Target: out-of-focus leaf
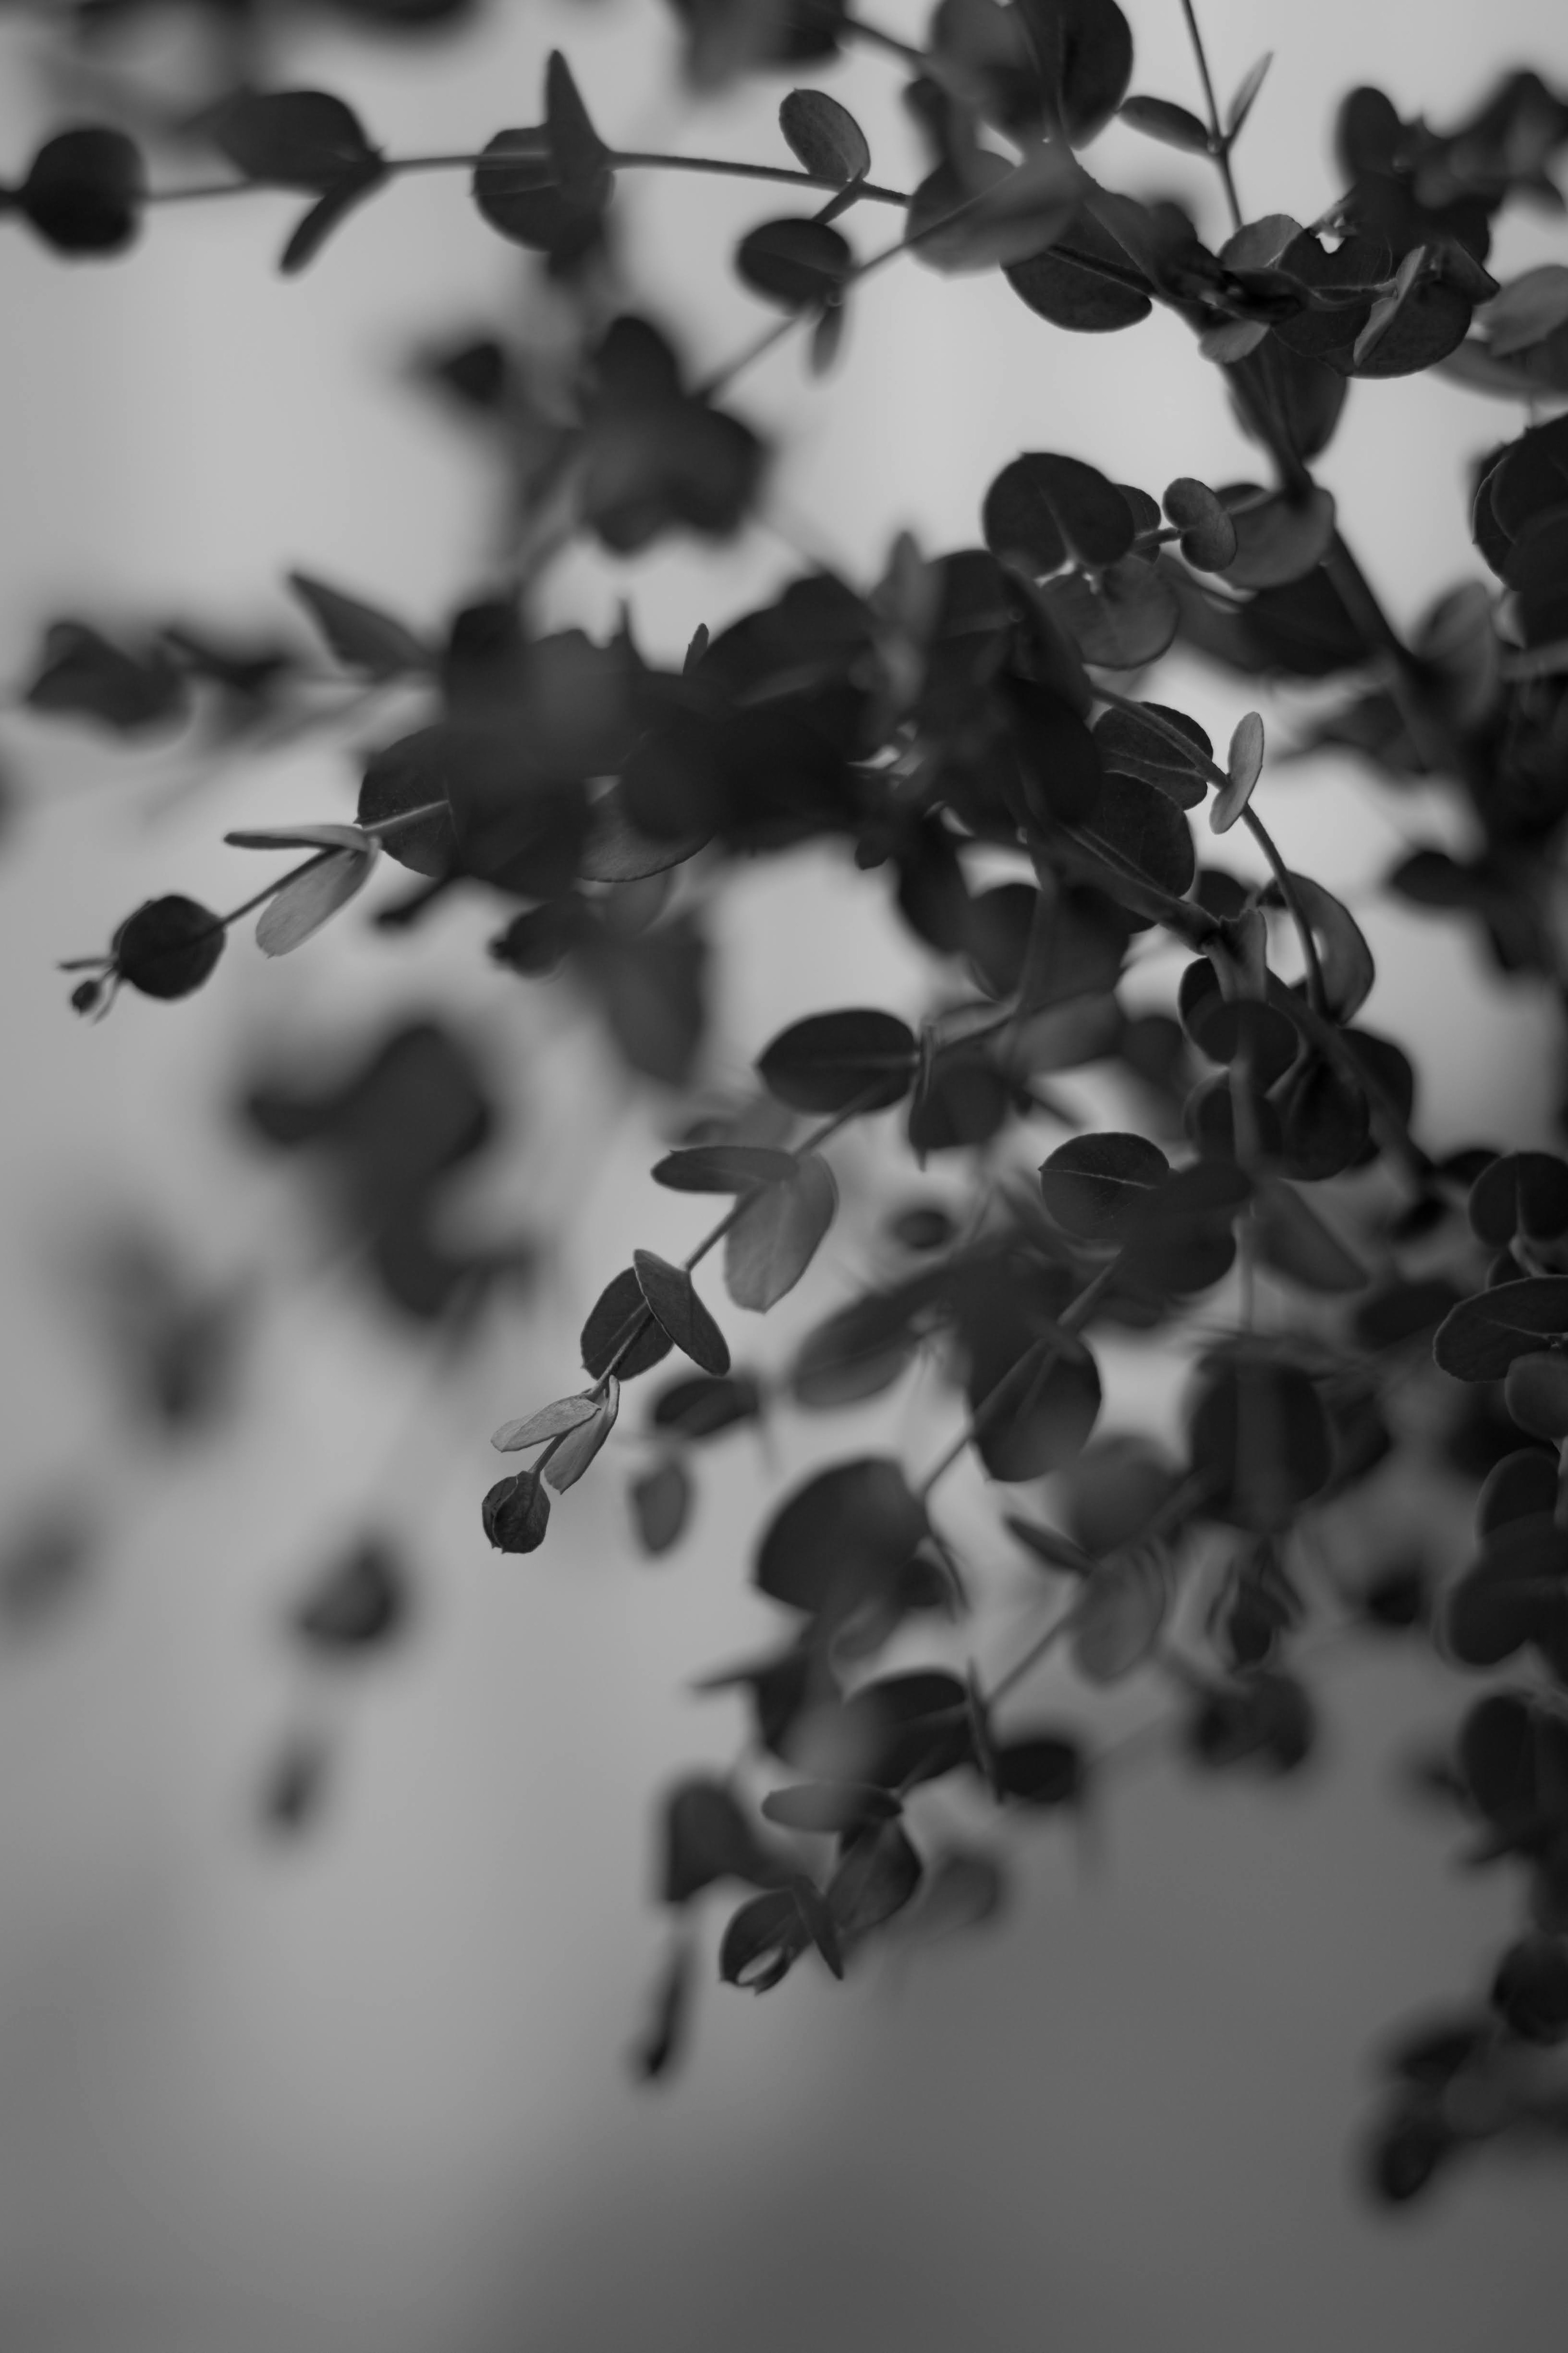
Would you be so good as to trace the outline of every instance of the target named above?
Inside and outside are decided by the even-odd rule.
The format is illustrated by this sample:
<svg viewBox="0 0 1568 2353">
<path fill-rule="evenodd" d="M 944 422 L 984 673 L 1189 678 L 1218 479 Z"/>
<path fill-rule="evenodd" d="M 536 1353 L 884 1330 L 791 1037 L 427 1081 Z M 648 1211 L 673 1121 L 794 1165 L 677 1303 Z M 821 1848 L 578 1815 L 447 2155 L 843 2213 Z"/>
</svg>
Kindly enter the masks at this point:
<svg viewBox="0 0 1568 2353">
<path fill-rule="evenodd" d="M 869 1112 L 900 1102 L 913 1082 L 919 1060 L 918 1042 L 907 1024 L 882 1011 L 856 1009 L 811 1017 L 782 1031 L 758 1058 L 757 1068 L 770 1092 L 796 1110 L 832 1114 L 857 1105 Z"/>
<path fill-rule="evenodd" d="M 376 862 L 377 849 L 374 843 L 366 849 L 327 851 L 278 892 L 260 913 L 256 929 L 257 943 L 265 955 L 275 957 L 289 953 L 309 939 L 364 887 Z"/>
<path fill-rule="evenodd" d="M 809 1154 L 784 1178 L 748 1193 L 724 1239 L 724 1279 L 730 1297 L 741 1307 L 764 1313 L 799 1282 L 832 1223 L 837 1202 L 837 1189 L 830 1168 L 818 1154 Z"/>
<path fill-rule="evenodd" d="M 342 663 L 379 681 L 429 669 L 432 654 L 413 631 L 392 615 L 331 587 L 310 575 L 296 571 L 288 575 L 289 587 L 308 609 L 331 651 Z"/>
<path fill-rule="evenodd" d="M 1091 1682 L 1109 1684 L 1133 1672 L 1152 1651 L 1163 1626 L 1170 1601 L 1170 1580 L 1165 1556 L 1158 1546 L 1149 1546 L 1099 1563 L 1074 1605 L 1071 1651 L 1075 1666 Z"/>
<path fill-rule="evenodd" d="M 887 1458 L 866 1457 L 837 1464 L 819 1472 L 784 1501 L 764 1532 L 756 1561 L 755 1582 L 772 1599 L 815 1615 L 841 1616 L 889 1587 L 929 1533 L 925 1511 L 910 1491 L 900 1466 Z"/>
<path fill-rule="evenodd" d="M 671 1457 L 631 1482 L 628 1493 L 637 1531 L 644 1550 L 656 1558 L 674 1547 L 684 1531 L 691 1506 L 691 1481 L 683 1462 Z"/>
<path fill-rule="evenodd" d="M 1568 1338 L 1568 1276 L 1542 1276 L 1508 1282 L 1464 1301 L 1452 1309 L 1437 1331 L 1434 1344 L 1434 1358 L 1441 1369 L 1464 1381 L 1502 1380 L 1515 1357 L 1538 1351 L 1543 1340 Z"/>
</svg>

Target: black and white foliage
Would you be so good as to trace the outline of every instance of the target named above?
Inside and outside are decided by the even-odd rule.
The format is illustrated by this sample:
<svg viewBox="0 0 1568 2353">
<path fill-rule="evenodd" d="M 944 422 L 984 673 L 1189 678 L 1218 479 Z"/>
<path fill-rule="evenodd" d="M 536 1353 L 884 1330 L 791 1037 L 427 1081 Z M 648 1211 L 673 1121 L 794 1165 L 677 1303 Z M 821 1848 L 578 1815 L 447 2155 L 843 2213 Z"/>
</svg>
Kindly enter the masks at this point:
<svg viewBox="0 0 1568 2353">
<path fill-rule="evenodd" d="M 308 267 L 400 173 L 446 161 L 469 174 L 477 227 L 533 251 L 563 285 L 591 283 L 638 172 L 698 169 L 769 184 L 732 267 L 775 319 L 731 368 L 695 383 L 658 325 L 627 310 L 584 333 L 568 410 L 533 402 L 524 357 L 488 342 L 432 361 L 431 380 L 511 438 L 520 516 L 512 580 L 431 638 L 356 593 L 298 575 L 294 594 L 345 679 L 422 691 L 426 714 L 369 757 L 355 817 L 230 838 L 258 855 L 304 853 L 226 913 L 172 892 L 128 913 L 101 955 L 72 961 L 79 1009 L 201 988 L 247 913 L 267 955 L 298 950 L 388 860 L 414 878 L 397 923 L 454 890 L 502 903 L 492 955 L 525 982 L 569 965 L 635 1069 L 679 1088 L 700 1050 L 705 949 L 674 877 L 836 841 L 931 955 L 926 1018 L 852 1003 L 755 1040 L 755 1094 L 688 1130 L 651 1176 L 719 1211 L 679 1265 L 642 1248 L 584 1309 L 580 1361 L 494 1437 L 519 1462 L 483 1498 L 484 1532 L 506 1554 L 538 1551 L 581 1479 L 626 1472 L 631 1531 L 650 1557 L 677 1546 L 698 1498 L 700 1451 L 784 1408 L 830 1415 L 932 1366 L 953 1394 L 953 1441 L 929 1465 L 850 1453 L 774 1503 L 756 1537 L 752 1577 L 779 1614 L 775 1646 L 711 1680 L 747 1695 L 752 1738 L 732 1778 L 686 1779 L 660 1805 L 662 1895 L 680 1922 L 638 2065 L 658 2076 L 680 2051 L 694 1986 L 689 1907 L 728 1888 L 720 1975 L 761 1992 L 797 1968 L 852 1970 L 867 1950 L 984 1923 L 1000 1909 L 1013 1823 L 1089 1802 L 1106 1757 L 1092 1737 L 1030 1713 L 1029 1675 L 1058 1646 L 1093 1695 L 1143 1669 L 1168 1683 L 1173 1749 L 1203 1772 L 1294 1773 L 1313 1753 L 1312 1656 L 1326 1632 L 1429 1636 L 1460 1679 L 1478 1675 L 1440 1780 L 1479 1860 L 1516 1873 L 1523 1918 L 1489 1987 L 1393 2047 L 1369 2179 L 1385 2200 L 1415 2197 L 1462 2147 L 1505 2133 L 1568 2135 L 1568 2091 L 1550 2058 L 1568 2019 L 1568 1160 L 1499 1140 L 1443 1158 L 1423 1145 L 1416 1072 L 1398 1042 L 1365 1023 L 1374 962 L 1351 911 L 1278 853 L 1267 822 L 1275 746 L 1255 701 L 1280 680 L 1316 687 L 1305 742 L 1450 791 L 1473 848 L 1414 849 L 1388 878 L 1400 898 L 1477 929 L 1501 969 L 1565 982 L 1561 903 L 1568 754 L 1568 263 L 1500 283 L 1488 268 L 1495 216 L 1518 197 L 1556 206 L 1568 96 L 1519 70 L 1444 132 L 1354 89 L 1337 121 L 1341 194 L 1317 219 L 1246 216 L 1237 163 L 1268 58 L 1220 106 L 1194 16 L 1194 88 L 1135 91 L 1132 34 L 1116 0 L 941 0 L 919 45 L 871 34 L 838 0 L 674 0 L 696 90 L 761 73 L 783 80 L 778 154 L 734 161 L 620 151 L 558 54 L 531 125 L 480 128 L 466 157 L 398 157 L 337 94 L 249 89 L 215 111 L 208 141 L 233 185 L 298 192 L 281 268 Z M 1236 482 L 1113 480 L 1068 450 L 1026 449 L 973 491 L 973 544 L 932 558 L 900 540 L 868 589 L 812 571 L 662 669 L 625 628 L 606 643 L 536 623 L 540 579 L 574 536 L 626 554 L 678 532 L 725 538 L 764 496 L 767 452 L 731 397 L 748 358 L 791 335 L 826 374 L 863 279 L 908 257 L 937 272 L 989 272 L 1054 335 L 1136 333 L 1158 305 L 1180 319 L 1256 455 Z M 1439 369 L 1523 406 L 1465 485 L 1478 561 L 1407 639 L 1390 624 L 1317 466 L 1355 383 Z M 298 692 L 292 657 L 225 658 L 186 630 L 118 640 L 75 618 L 47 631 L 29 702 L 134 738 L 188 720 L 243 733 Z M 1406 1560 L 1350 1591 L 1314 1567 L 1313 1515 L 1436 1444 L 1483 1482 L 1471 1566 L 1443 1588 Z M 837 1209 L 835 1139 L 879 1121 L 953 1181 L 889 1204 L 886 1251 L 859 1293 L 820 1318 L 781 1374 L 742 1363 L 757 1316 L 805 1281 Z M 126 254 L 169 195 L 127 134 L 105 125 L 48 138 L 4 195 L 16 228 L 74 258 Z M 966 1459 L 993 1484 L 994 1538 L 1039 1574 L 1040 1630 L 991 1679 L 947 1664 L 977 1581 L 943 1525 L 943 1478 Z M 340 1664 L 401 1634 L 408 1609 L 400 1562 L 371 1535 L 300 1601 L 293 1636 Z M 1215 251 L 1181 209 L 1107 185 L 1082 153 L 1113 117 L 1216 168 L 1233 226 Z M 868 37 L 900 76 L 927 152 L 917 185 L 884 186 L 860 125 L 809 77 Z M 1104 1337 L 1131 1337 L 1187 1371 L 1183 1445 L 1098 1436 Z M 1235 714 L 1222 750 L 1146 676 L 1179 643 L 1223 673 Z M 1053 1075 L 1090 1067 L 1121 1087 L 1121 1124 L 1061 1140 Z M 1166 1010 L 1130 1012 L 1120 987 L 1141 942 L 1163 934 L 1182 954 Z M 468 1145 L 458 1134 L 372 1220 L 415 1249 L 430 1185 Z M 269 1802 L 294 1827 L 318 1802 L 323 1761 L 307 1744 L 283 1760 Z M 333 1110 L 273 1103 L 257 1114 L 278 1142 L 333 1142 Z M 942 1782 L 992 1822 L 965 1844 L 930 1828 L 921 1794 Z M 1209 860 L 1209 838 L 1243 828 L 1262 856 L 1261 887 Z M 886 1646 L 911 1630 L 942 1644 L 931 1665 L 886 1669 Z M 377 1165 L 340 1119 L 352 1183 L 374 1195 Z"/>
</svg>

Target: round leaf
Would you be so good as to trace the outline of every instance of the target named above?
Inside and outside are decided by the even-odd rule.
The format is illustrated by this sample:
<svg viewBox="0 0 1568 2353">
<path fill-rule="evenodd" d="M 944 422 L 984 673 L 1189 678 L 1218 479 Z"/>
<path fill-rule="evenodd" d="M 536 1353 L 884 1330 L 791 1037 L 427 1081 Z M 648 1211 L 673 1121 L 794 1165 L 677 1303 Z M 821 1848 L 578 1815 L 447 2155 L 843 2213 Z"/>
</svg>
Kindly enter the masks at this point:
<svg viewBox="0 0 1568 2353">
<path fill-rule="evenodd" d="M 1181 529 L 1180 551 L 1189 564 L 1204 571 L 1225 571 L 1234 561 L 1239 545 L 1235 522 L 1215 492 L 1202 482 L 1192 478 L 1178 478 L 1165 489 L 1163 504 L 1167 519 Z"/>
<path fill-rule="evenodd" d="M 1216 834 L 1224 833 L 1237 823 L 1247 806 L 1261 772 L 1265 750 L 1264 724 L 1260 713 L 1250 712 L 1245 714 L 1233 733 L 1227 754 L 1227 782 L 1215 796 L 1208 813 L 1209 827 Z"/>
<path fill-rule="evenodd" d="M 781 1032 L 758 1059 L 757 1069 L 770 1092 L 797 1111 L 833 1114 L 857 1106 L 868 1112 L 899 1103 L 911 1087 L 919 1062 L 919 1048 L 912 1030 L 896 1017 L 876 1010 L 857 1008 L 811 1017 Z"/>
<path fill-rule="evenodd" d="M 929 1532 L 925 1511 L 910 1489 L 901 1468 L 889 1459 L 870 1456 L 837 1464 L 816 1474 L 783 1503 L 762 1538 L 754 1577 L 760 1590 L 777 1601 L 815 1615 L 842 1616 L 891 1585 Z"/>
<path fill-rule="evenodd" d="M 1136 532 L 1132 512 L 1119 488 L 1089 464 L 1053 453 L 1032 452 L 1015 459 L 991 482 L 982 512 L 985 542 L 999 556 L 1022 563 L 1037 574 L 1054 572 L 1069 560 L 1098 567 L 1110 565 L 1128 553 Z"/>
<path fill-rule="evenodd" d="M 1075 1137 L 1051 1155 L 1038 1171 L 1046 1205 L 1055 1221 L 1079 1239 L 1099 1242 L 1121 1238 L 1134 1209 L 1166 1182 L 1171 1166 L 1163 1150 L 1139 1134 L 1110 1132 Z"/>
<path fill-rule="evenodd" d="M 735 254 L 738 274 L 752 290 L 790 310 L 805 310 L 836 298 L 853 268 L 853 254 L 845 237 L 835 228 L 808 217 L 784 217 L 760 225 L 742 239 Z"/>
<path fill-rule="evenodd" d="M 1503 1379 L 1516 1357 L 1537 1352 L 1543 1338 L 1568 1338 L 1568 1276 L 1550 1276 L 1508 1282 L 1461 1302 L 1445 1319 L 1434 1339 L 1434 1357 L 1440 1369 L 1468 1382 Z"/>
<path fill-rule="evenodd" d="M 871 153 L 862 129 L 848 110 L 832 97 L 815 90 L 794 90 L 784 99 L 778 113 L 782 133 L 805 171 L 816 177 L 845 184 L 868 175 L 871 167 Z"/>
</svg>

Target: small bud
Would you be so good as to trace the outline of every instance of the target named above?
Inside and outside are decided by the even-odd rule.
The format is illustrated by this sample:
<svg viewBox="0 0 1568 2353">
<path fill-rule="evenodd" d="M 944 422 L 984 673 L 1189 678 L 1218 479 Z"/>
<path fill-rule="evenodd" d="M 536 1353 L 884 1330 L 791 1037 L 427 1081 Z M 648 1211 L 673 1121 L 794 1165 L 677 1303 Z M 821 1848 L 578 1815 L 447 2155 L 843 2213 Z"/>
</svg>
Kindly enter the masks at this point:
<svg viewBox="0 0 1568 2353">
<path fill-rule="evenodd" d="M 221 919 L 197 902 L 177 894 L 145 902 L 121 925 L 112 944 L 113 968 L 121 978 L 148 996 L 170 1001 L 192 993 L 207 979 L 221 955 L 226 936 Z"/>
<path fill-rule="evenodd" d="M 526 1472 L 498 1482 L 486 1494 L 482 1507 L 484 1529 L 492 1546 L 507 1553 L 524 1554 L 538 1548 L 543 1540 L 550 1514 L 550 1500 L 536 1472 Z"/>
<path fill-rule="evenodd" d="M 97 1009 L 102 998 L 104 982 L 100 978 L 89 978 L 78 984 L 71 993 L 70 1001 L 73 1010 L 85 1017 Z"/>
</svg>

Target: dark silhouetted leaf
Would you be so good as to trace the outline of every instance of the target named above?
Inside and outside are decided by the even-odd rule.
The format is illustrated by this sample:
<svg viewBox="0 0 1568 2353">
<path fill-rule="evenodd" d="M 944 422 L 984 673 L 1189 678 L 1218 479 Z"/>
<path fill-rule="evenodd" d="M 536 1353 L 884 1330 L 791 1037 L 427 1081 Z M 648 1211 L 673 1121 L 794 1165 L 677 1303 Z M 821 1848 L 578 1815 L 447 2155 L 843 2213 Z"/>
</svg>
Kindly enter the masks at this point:
<svg viewBox="0 0 1568 2353">
<path fill-rule="evenodd" d="M 1134 1134 L 1108 1133 L 1074 1137 L 1051 1155 L 1038 1172 L 1047 1207 L 1056 1222 L 1079 1238 L 1097 1242 L 1116 1240 L 1123 1233 L 1132 1208 L 1163 1184 L 1170 1173 L 1170 1163 L 1157 1145 Z"/>
<path fill-rule="evenodd" d="M 709 1776 L 693 1775 L 669 1789 L 662 1803 L 662 1854 L 658 1892 L 661 1902 L 673 1905 L 684 1905 L 715 1883 L 729 1877 L 764 1888 L 777 1888 L 789 1874 L 788 1858 L 760 1837 L 727 1785 Z"/>
<path fill-rule="evenodd" d="M 987 1472 L 993 1478 L 1007 1482 L 1036 1479 L 1060 1469 L 1080 1451 L 1093 1429 L 1102 1398 L 1095 1360 L 1080 1342 L 1064 1342 L 1058 1354 L 1047 1343 L 1020 1359 L 1000 1384 L 976 1398 L 973 1374 L 968 1394 L 979 1424 L 975 1445 Z"/>
<path fill-rule="evenodd" d="M 1152 305 L 1140 275 L 1121 246 L 1081 208 L 1070 217 L 1055 247 L 1005 268 L 1007 282 L 1026 306 L 1054 324 L 1076 332 L 1106 332 L 1133 325 L 1149 316 Z"/>
<path fill-rule="evenodd" d="M 760 1187 L 786 1181 L 795 1176 L 800 1164 L 793 1154 L 773 1147 L 747 1145 L 707 1145 L 679 1148 L 662 1158 L 650 1172 L 656 1183 L 679 1191 L 710 1194 L 742 1194 Z"/>
<path fill-rule="evenodd" d="M 885 1108 L 901 1100 L 913 1084 L 920 1051 L 913 1032 L 897 1018 L 880 1011 L 856 1009 L 814 1016 L 781 1032 L 758 1058 L 757 1069 L 771 1093 L 795 1109 L 819 1113 L 835 1113 L 855 1107 L 868 1111 Z"/>
<path fill-rule="evenodd" d="M 1236 525 L 1215 493 L 1204 483 L 1192 478 L 1178 478 L 1166 488 L 1162 503 L 1167 519 L 1181 529 L 1180 550 L 1186 561 L 1199 570 L 1223 572 L 1233 563 L 1238 547 Z"/>
<path fill-rule="evenodd" d="M 854 257 L 846 238 L 835 228 L 806 216 L 785 216 L 761 225 L 744 237 L 736 251 L 736 268 L 743 282 L 754 291 L 789 310 L 805 310 L 837 298 L 853 268 Z"/>
<path fill-rule="evenodd" d="M 1552 1153 L 1525 1152 L 1497 1156 L 1475 1179 L 1468 1197 L 1468 1214 L 1473 1232 L 1494 1250 L 1507 1247 L 1519 1235 L 1536 1242 L 1558 1240 L 1568 1229 L 1568 1164 Z"/>
<path fill-rule="evenodd" d="M 1335 527 L 1335 506 L 1331 493 L 1318 485 L 1299 498 L 1282 492 L 1243 505 L 1240 501 L 1252 499 L 1253 485 L 1239 485 L 1227 493 L 1226 500 L 1237 542 L 1237 552 L 1226 572 L 1226 586 L 1248 589 L 1268 589 L 1297 583 L 1317 567 L 1329 547 Z"/>
<path fill-rule="evenodd" d="M 67 621 L 54 623 L 47 630 L 39 669 L 25 691 L 28 708 L 47 713 L 89 718 L 119 733 L 132 734 L 182 723 L 188 712 L 187 684 L 164 647 L 132 649 L 115 643 L 84 623 Z"/>
<path fill-rule="evenodd" d="M 429 669 L 432 657 L 417 637 L 395 617 L 297 571 L 288 575 L 289 586 L 307 607 L 335 657 L 345 665 L 379 680 Z"/>
<path fill-rule="evenodd" d="M 1436 1334 L 1433 1355 L 1440 1369 L 1468 1382 L 1503 1379 L 1515 1357 L 1536 1352 L 1544 1338 L 1568 1338 L 1568 1276 L 1551 1276 L 1508 1282 L 1464 1301 L 1452 1309 Z"/>
<path fill-rule="evenodd" d="M 1053 573 L 1069 560 L 1097 567 L 1113 564 L 1131 548 L 1135 527 L 1131 509 L 1118 487 L 1094 468 L 1072 458 L 1036 451 L 1015 459 L 991 482 L 982 514 L 986 543 L 1000 557 L 1020 563 L 1037 575 Z"/>
<path fill-rule="evenodd" d="M 843 1616 L 890 1587 L 928 1534 L 927 1514 L 910 1489 L 901 1468 L 889 1459 L 868 1457 L 837 1464 L 811 1478 L 779 1506 L 763 1537 L 755 1568 L 755 1584 L 770 1598 L 815 1615 Z"/>
<path fill-rule="evenodd" d="M 323 195 L 381 161 L 356 116 L 342 101 L 321 92 L 304 90 L 269 93 L 243 93 L 228 101 L 209 126 L 209 134 L 220 153 L 247 179 L 267 185 L 302 189 Z"/>
<path fill-rule="evenodd" d="M 689 1272 L 647 1250 L 634 1251 L 634 1270 L 645 1301 L 661 1330 L 704 1371 L 718 1376 L 729 1372 L 730 1352 L 721 1331 L 697 1293 Z"/>
<path fill-rule="evenodd" d="M 1038 146 L 1014 165 L 990 149 L 975 147 L 965 155 L 962 172 L 944 161 L 915 187 L 907 213 L 906 242 L 922 262 L 943 273 L 971 272 L 1024 261 L 1049 247 L 1069 224 L 1079 200 L 1080 176 L 1071 158 L 1058 146 Z"/>
<path fill-rule="evenodd" d="M 1206 126 L 1185 107 L 1159 98 L 1133 95 L 1123 101 L 1119 111 L 1120 120 L 1148 136 L 1184 152 L 1203 154 L 1209 153 L 1210 140 Z"/>
<path fill-rule="evenodd" d="M 1208 1510 L 1230 1524 L 1265 1534 L 1289 1526 L 1301 1506 L 1327 1484 L 1332 1466 L 1329 1425 L 1312 1378 L 1297 1366 L 1271 1360 L 1229 1356 L 1209 1359 L 1191 1425 L 1193 1469 L 1205 1486 Z"/>
<path fill-rule="evenodd" d="M 627 1492 L 639 1540 L 648 1555 L 658 1557 L 675 1546 L 684 1531 L 691 1506 L 691 1482 L 684 1464 L 672 1457 L 634 1480 Z"/>
<path fill-rule="evenodd" d="M 1173 641 L 1180 618 L 1174 592 L 1163 574 L 1130 555 L 1093 580 L 1076 575 L 1047 581 L 1042 593 L 1053 616 L 1087 662 L 1111 669 L 1137 669 L 1158 659 Z"/>
<path fill-rule="evenodd" d="M 1549 1350 L 1516 1357 L 1510 1366 L 1505 1379 L 1504 1400 L 1507 1411 L 1522 1430 L 1556 1443 L 1568 1436 L 1568 1356 Z"/>
<path fill-rule="evenodd" d="M 872 154 L 863 132 L 852 114 L 838 101 L 817 90 L 793 90 L 781 103 L 778 119 L 783 135 L 805 171 L 816 177 L 846 184 L 869 174 Z"/>
<path fill-rule="evenodd" d="M 1119 867 L 1151 883 L 1169 897 L 1184 897 L 1195 878 L 1195 858 L 1188 819 L 1181 807 L 1165 792 L 1133 776 L 1113 774 L 1107 776 L 1097 806 L 1082 829 L 1092 843 L 1108 846 L 1115 854 Z"/>
<path fill-rule="evenodd" d="M 794 1890 L 783 1890 L 752 1898 L 731 1917 L 721 1943 L 720 1960 L 721 1980 L 760 1993 L 777 1985 L 811 1941 L 811 1934 Z"/>
<path fill-rule="evenodd" d="M 1019 0 L 1033 55 L 1046 79 L 1050 111 L 1074 145 L 1087 144 L 1108 122 L 1124 100 L 1132 69 L 1132 36 L 1127 20 L 1115 0 Z"/>
<path fill-rule="evenodd" d="M 583 1366 L 597 1380 L 613 1366 L 623 1382 L 650 1368 L 669 1353 L 671 1338 L 652 1315 L 635 1271 L 627 1268 L 611 1282 L 592 1310 L 582 1333 L 581 1348 Z"/>
<path fill-rule="evenodd" d="M 1078 1803 L 1082 1795 L 1087 1777 L 1084 1756 L 1078 1742 L 1061 1735 L 1036 1734 L 999 1743 L 994 1750 L 997 1777 L 1003 1794 L 1024 1804 L 1045 1810 Z"/>
<path fill-rule="evenodd" d="M 65 132 L 46 142 L 34 156 L 26 177 L 10 199 L 39 237 L 58 251 L 71 255 L 106 256 L 122 251 L 137 237 L 145 194 L 145 172 L 141 152 L 132 140 L 118 129 L 89 127 Z"/>
</svg>

